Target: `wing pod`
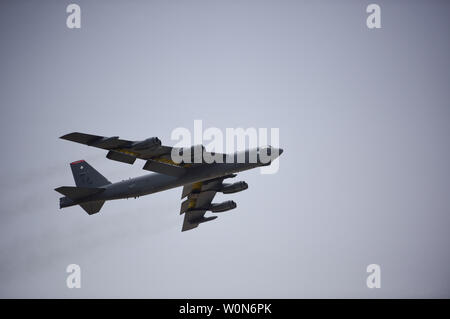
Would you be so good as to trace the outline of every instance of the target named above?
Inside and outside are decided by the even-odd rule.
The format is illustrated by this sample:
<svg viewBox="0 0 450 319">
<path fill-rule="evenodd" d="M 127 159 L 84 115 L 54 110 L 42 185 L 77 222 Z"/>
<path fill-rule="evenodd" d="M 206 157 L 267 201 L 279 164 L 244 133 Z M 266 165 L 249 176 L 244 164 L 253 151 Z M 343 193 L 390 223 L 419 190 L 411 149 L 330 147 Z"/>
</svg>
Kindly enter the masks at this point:
<svg viewBox="0 0 450 319">
<path fill-rule="evenodd" d="M 244 181 L 241 181 L 230 184 L 228 183 L 224 183 L 220 191 L 225 194 L 229 194 L 239 192 L 248 189 L 248 184 Z"/>
<path fill-rule="evenodd" d="M 115 147 L 119 139 L 119 136 L 114 136 L 112 137 L 102 137 L 94 140 L 87 143 L 88 146 L 92 146 L 96 147 L 103 148 Z"/>
<path fill-rule="evenodd" d="M 109 159 L 125 163 L 132 164 L 135 162 L 136 158 L 135 156 L 129 155 L 125 153 L 119 152 L 117 152 L 112 150 L 107 153 L 106 157 Z"/>
<path fill-rule="evenodd" d="M 208 210 L 212 211 L 210 212 L 218 213 L 227 211 L 233 209 L 237 207 L 237 205 L 234 201 L 230 200 L 231 201 L 227 201 L 217 204 L 211 204 L 211 205 Z"/>
<path fill-rule="evenodd" d="M 144 139 L 146 140 L 134 142 L 131 146 L 134 150 L 140 150 L 151 149 L 155 147 L 161 146 L 161 141 L 160 139 L 156 137 L 151 137 L 153 138 Z"/>
</svg>

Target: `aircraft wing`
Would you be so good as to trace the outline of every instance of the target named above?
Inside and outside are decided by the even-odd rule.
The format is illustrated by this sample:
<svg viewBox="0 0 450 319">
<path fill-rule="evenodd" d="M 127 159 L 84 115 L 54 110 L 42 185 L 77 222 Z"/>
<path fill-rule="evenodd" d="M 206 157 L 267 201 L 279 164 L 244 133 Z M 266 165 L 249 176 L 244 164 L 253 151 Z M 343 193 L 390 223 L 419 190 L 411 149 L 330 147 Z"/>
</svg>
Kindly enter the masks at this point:
<svg viewBox="0 0 450 319">
<path fill-rule="evenodd" d="M 162 145 L 160 140 L 156 137 L 149 138 L 142 141 L 133 141 L 121 139 L 117 136 L 107 137 L 82 133 L 74 132 L 60 137 L 62 139 L 71 141 L 103 149 L 109 151 L 106 156 L 109 159 L 130 164 L 133 164 L 137 158 L 142 159 L 147 161 L 144 167 L 144 169 L 172 176 L 179 176 L 185 174 L 185 168 L 190 166 L 183 163 L 177 164 L 171 160 L 172 147 Z"/>
<path fill-rule="evenodd" d="M 216 219 L 217 216 L 204 217 L 206 211 L 210 210 L 211 205 L 216 193 L 222 189 L 223 181 L 226 178 L 235 177 L 235 174 L 231 174 L 223 177 L 187 185 L 183 186 L 182 199 L 187 196 L 186 200 L 182 202 L 181 206 L 180 213 L 185 215 L 183 224 L 182 231 L 190 230 L 196 228 L 199 224 Z"/>
</svg>

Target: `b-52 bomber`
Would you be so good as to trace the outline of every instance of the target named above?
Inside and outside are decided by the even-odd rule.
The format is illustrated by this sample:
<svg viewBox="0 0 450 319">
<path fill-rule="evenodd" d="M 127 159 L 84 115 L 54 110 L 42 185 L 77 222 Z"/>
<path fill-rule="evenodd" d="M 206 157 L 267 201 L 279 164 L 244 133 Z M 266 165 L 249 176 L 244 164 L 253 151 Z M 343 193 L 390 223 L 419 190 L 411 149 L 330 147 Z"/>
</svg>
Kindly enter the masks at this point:
<svg viewBox="0 0 450 319">
<path fill-rule="evenodd" d="M 231 154 L 216 154 L 212 152 L 208 153 L 202 145 L 185 148 L 175 148 L 162 145 L 160 139 L 154 137 L 141 141 L 131 141 L 120 139 L 116 137 L 106 137 L 75 132 L 59 137 L 63 139 L 107 150 L 106 158 L 124 163 L 133 164 L 137 158 L 147 161 L 142 169 L 154 172 L 153 173 L 130 179 L 112 183 L 97 171 L 84 160 L 75 161 L 70 164 L 76 186 L 64 186 L 54 189 L 65 196 L 60 198 L 60 208 L 79 205 L 90 215 L 98 213 L 106 200 L 134 198 L 178 187 L 183 186 L 181 198 L 186 198 L 181 205 L 180 214 L 184 214 L 183 231 L 194 229 L 200 224 L 217 218 L 217 216 L 204 217 L 206 212 L 218 213 L 223 212 L 236 208 L 236 203 L 231 200 L 220 203 L 211 203 L 217 191 L 226 194 L 239 192 L 248 188 L 248 184 L 243 181 L 232 183 L 224 183 L 224 179 L 233 178 L 239 172 L 262 166 L 268 165 L 284 151 L 280 148 L 268 146 Z M 173 161 L 173 154 L 185 155 L 182 161 Z M 209 155 L 223 160 L 207 161 L 205 155 Z M 197 157 L 199 146 L 201 157 Z"/>
</svg>

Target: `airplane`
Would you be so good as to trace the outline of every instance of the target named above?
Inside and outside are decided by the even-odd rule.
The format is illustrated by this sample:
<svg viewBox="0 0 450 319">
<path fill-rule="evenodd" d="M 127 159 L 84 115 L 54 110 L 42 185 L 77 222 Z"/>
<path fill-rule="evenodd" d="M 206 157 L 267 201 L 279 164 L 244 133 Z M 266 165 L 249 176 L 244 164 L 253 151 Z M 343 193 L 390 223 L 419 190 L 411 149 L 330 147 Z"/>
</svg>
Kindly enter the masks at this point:
<svg viewBox="0 0 450 319">
<path fill-rule="evenodd" d="M 112 183 L 91 166 L 84 160 L 73 161 L 70 165 L 76 186 L 64 186 L 54 189 L 65 197 L 60 197 L 60 209 L 73 206 L 79 205 L 90 215 L 98 213 L 102 207 L 105 201 L 119 199 L 136 198 L 174 188 L 183 186 L 181 199 L 188 198 L 181 203 L 180 214 L 184 214 L 182 231 L 194 229 L 200 224 L 216 219 L 216 216 L 205 217 L 206 212 L 218 213 L 223 212 L 236 208 L 236 203 L 231 200 L 220 203 L 212 203 L 214 197 L 217 192 L 228 194 L 239 192 L 248 188 L 248 184 L 243 181 L 232 183 L 224 183 L 225 179 L 237 177 L 236 173 L 254 168 L 268 165 L 283 152 L 284 149 L 267 146 L 232 154 L 208 153 L 224 160 L 208 163 L 203 158 L 195 160 L 196 147 L 200 147 L 203 155 L 207 153 L 202 145 L 175 149 L 179 154 L 185 153 L 190 160 L 183 160 L 178 162 L 172 161 L 172 152 L 174 148 L 162 145 L 160 139 L 156 137 L 149 138 L 142 141 L 131 141 L 121 139 L 117 136 L 109 137 L 73 132 L 59 138 L 99 148 L 109 151 L 106 156 L 108 159 L 130 164 L 134 164 L 136 159 L 141 159 L 147 161 L 142 169 L 154 172 L 149 174 L 114 183 Z M 269 155 L 268 160 L 263 160 L 262 154 Z"/>
</svg>

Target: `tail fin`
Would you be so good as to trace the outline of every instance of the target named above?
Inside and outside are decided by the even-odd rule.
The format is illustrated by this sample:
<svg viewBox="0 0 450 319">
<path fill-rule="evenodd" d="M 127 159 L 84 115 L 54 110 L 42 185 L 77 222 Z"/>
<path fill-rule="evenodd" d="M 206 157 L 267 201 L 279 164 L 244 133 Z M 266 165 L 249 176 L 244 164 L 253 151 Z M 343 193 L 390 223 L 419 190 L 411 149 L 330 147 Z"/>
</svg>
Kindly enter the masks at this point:
<svg viewBox="0 0 450 319">
<path fill-rule="evenodd" d="M 101 187 L 112 183 L 86 162 L 83 159 L 70 164 L 74 179 L 77 187 L 71 187 L 65 186 L 54 189 L 67 197 L 60 198 L 60 208 L 72 206 L 78 203 L 90 215 L 99 212 L 104 203 L 104 200 L 96 200 L 94 195 L 102 192 L 106 189 Z M 92 199 L 92 201 L 84 202 L 80 203 L 81 198 L 84 201 Z M 93 198 L 87 198 L 93 196 Z"/>
<path fill-rule="evenodd" d="M 112 183 L 108 180 L 91 166 L 83 160 L 73 162 L 70 164 L 75 182 L 78 187 L 98 187 L 106 185 Z"/>
</svg>

